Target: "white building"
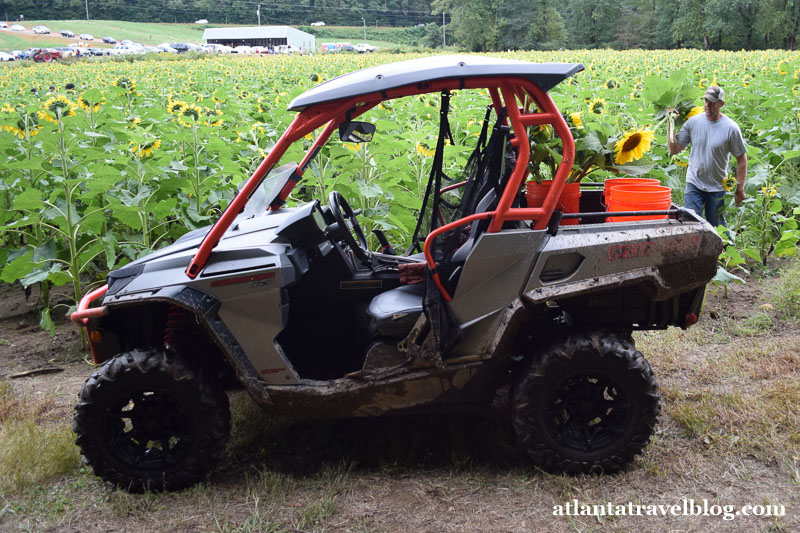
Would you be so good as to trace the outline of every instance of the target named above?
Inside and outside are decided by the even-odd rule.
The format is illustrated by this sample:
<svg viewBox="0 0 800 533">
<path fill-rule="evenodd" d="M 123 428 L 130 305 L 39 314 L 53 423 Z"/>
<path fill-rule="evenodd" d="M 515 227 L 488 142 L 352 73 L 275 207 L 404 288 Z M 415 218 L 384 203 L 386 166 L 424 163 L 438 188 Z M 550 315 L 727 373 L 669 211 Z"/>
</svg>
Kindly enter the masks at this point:
<svg viewBox="0 0 800 533">
<path fill-rule="evenodd" d="M 260 26 L 253 27 L 209 28 L 204 31 L 203 38 L 208 44 L 221 44 L 233 47 L 242 45 L 249 46 L 259 46 L 275 48 L 282 45 L 288 45 L 300 50 L 315 51 L 315 36 L 288 26 Z"/>
</svg>

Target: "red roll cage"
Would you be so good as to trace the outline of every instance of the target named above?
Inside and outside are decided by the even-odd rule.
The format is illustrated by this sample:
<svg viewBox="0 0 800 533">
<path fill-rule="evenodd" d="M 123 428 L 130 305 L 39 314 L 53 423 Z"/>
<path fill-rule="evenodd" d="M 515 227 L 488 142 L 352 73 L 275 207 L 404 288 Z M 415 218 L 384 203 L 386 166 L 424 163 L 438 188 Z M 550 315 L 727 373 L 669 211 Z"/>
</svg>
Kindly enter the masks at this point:
<svg viewBox="0 0 800 533">
<path fill-rule="evenodd" d="M 235 219 L 243 210 L 249 198 L 269 172 L 280 160 L 290 145 L 321 127 L 325 126 L 310 148 L 295 172 L 301 177 L 311 159 L 341 123 L 356 118 L 384 101 L 421 94 L 467 89 L 488 89 L 496 113 L 504 106 L 513 134 L 511 144 L 518 149 L 516 164 L 494 211 L 473 214 L 436 229 L 427 236 L 423 248 L 425 259 L 437 287 L 446 301 L 452 299 L 439 279 L 431 253 L 431 245 L 436 236 L 479 220 L 489 219 L 488 233 L 500 231 L 506 221 L 533 220 L 533 229 L 543 229 L 550 219 L 573 164 L 575 150 L 573 138 L 565 121 L 547 92 L 528 79 L 514 76 L 481 76 L 468 78 L 456 77 L 414 84 L 309 106 L 300 112 L 207 234 L 189 264 L 186 273 L 190 279 L 196 278 L 208 262 L 213 250 Z M 550 125 L 561 140 L 563 147 L 563 157 L 554 177 L 552 185 L 541 207 L 511 208 L 512 204 L 527 172 L 530 153 L 530 145 L 526 127 Z M 88 309 L 90 302 L 103 296 L 108 288 L 104 286 L 88 294 L 80 301 L 77 311 L 70 316 L 73 321 L 83 324 L 91 317 L 103 314 L 104 308 Z M 291 179 L 270 208 L 278 209 L 290 194 L 297 181 Z"/>
</svg>

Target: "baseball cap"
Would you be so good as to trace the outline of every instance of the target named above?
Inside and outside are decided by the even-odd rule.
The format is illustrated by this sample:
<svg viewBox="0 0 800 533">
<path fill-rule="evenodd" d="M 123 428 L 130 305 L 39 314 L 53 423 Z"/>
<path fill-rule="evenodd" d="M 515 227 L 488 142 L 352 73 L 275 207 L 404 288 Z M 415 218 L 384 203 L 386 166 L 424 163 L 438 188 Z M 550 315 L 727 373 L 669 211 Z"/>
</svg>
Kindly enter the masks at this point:
<svg viewBox="0 0 800 533">
<path fill-rule="evenodd" d="M 723 89 L 717 86 L 711 86 L 706 91 L 703 98 L 713 103 L 725 100 L 725 94 Z"/>
</svg>

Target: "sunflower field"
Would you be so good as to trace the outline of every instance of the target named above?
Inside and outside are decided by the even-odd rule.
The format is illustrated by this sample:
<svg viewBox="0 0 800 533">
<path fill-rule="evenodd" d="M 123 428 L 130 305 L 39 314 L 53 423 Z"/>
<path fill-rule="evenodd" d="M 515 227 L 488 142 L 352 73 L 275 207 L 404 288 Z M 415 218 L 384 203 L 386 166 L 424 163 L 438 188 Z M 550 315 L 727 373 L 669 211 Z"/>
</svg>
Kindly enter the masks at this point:
<svg viewBox="0 0 800 533">
<path fill-rule="evenodd" d="M 94 62 L 0 67 L 0 282 L 41 285 L 42 325 L 51 330 L 50 297 L 54 287 L 69 287 L 70 298 L 77 299 L 90 287 L 103 282 L 105 273 L 172 241 L 188 230 L 212 223 L 236 192 L 236 186 L 250 175 L 295 115 L 285 110 L 293 97 L 321 82 L 364 67 L 419 56 L 372 54 L 353 56 L 196 57 L 178 61 Z M 800 235 L 796 218 L 800 215 L 800 55 L 796 52 L 605 51 L 511 52 L 501 56 L 540 62 L 582 62 L 586 69 L 554 89 L 551 94 L 571 126 L 578 150 L 570 181 L 600 181 L 619 172 L 654 177 L 673 188 L 673 200 L 681 202 L 688 150 L 673 158 L 667 153 L 664 99 L 671 97 L 679 110 L 678 126 L 700 106 L 702 93 L 709 84 L 722 85 L 728 98 L 722 111 L 739 123 L 748 146 L 747 200 L 739 207 L 728 199 L 726 249 L 720 261 L 728 271 L 765 265 L 769 254 L 792 255 Z M 297 201 L 320 198 L 323 202 L 334 187 L 362 211 L 364 229 L 382 228 L 394 243 L 407 242 L 415 221 L 414 207 L 420 204 L 432 160 L 438 125 L 438 98 L 423 96 L 385 104 L 371 111 L 369 117 L 378 126 L 374 141 L 366 145 L 331 142 L 315 160 L 295 196 Z M 455 143 L 446 147 L 451 172 L 464 165 L 482 125 L 473 119 L 485 104 L 464 92 L 452 97 L 451 124 Z M 531 180 L 549 178 L 556 161 L 553 133 L 542 127 L 533 133 Z M 299 161 L 312 136 L 287 152 L 286 159 Z"/>
</svg>

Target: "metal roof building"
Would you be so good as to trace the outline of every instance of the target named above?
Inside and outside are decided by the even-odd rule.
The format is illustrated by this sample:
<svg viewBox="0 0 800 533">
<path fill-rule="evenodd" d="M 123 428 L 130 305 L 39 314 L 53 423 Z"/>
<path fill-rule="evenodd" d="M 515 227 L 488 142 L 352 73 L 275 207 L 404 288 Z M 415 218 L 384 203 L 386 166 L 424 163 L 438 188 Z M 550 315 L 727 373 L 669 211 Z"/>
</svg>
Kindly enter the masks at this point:
<svg viewBox="0 0 800 533">
<path fill-rule="evenodd" d="M 306 51 L 313 51 L 315 47 L 315 36 L 288 26 L 259 26 L 254 27 L 211 28 L 204 30 L 203 39 L 210 44 L 214 43 L 230 46 L 240 46 L 238 45 L 273 47 L 284 45 L 289 45 L 294 48 Z"/>
</svg>

